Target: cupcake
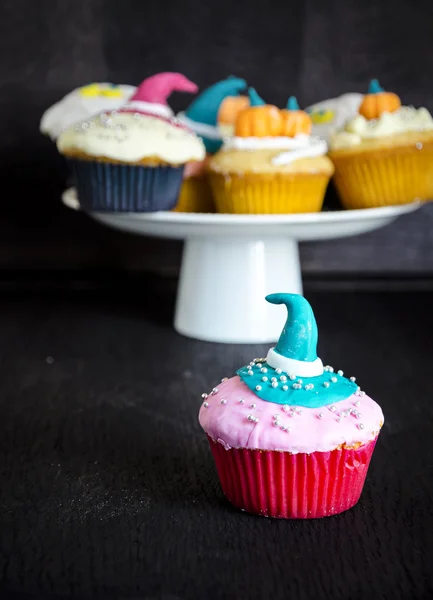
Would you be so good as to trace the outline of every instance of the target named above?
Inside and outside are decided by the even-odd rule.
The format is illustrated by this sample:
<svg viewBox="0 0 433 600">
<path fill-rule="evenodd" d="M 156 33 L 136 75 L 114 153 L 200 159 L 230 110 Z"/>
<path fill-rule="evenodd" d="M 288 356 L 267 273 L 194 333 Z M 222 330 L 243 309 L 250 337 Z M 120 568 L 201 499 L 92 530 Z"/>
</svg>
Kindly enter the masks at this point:
<svg viewBox="0 0 433 600">
<path fill-rule="evenodd" d="M 347 121 L 355 117 L 364 96 L 358 93 L 347 93 L 338 97 L 324 100 L 308 107 L 304 110 L 310 115 L 312 122 L 312 135 L 322 138 L 329 143 L 331 134 L 343 127 Z"/>
<path fill-rule="evenodd" d="M 46 110 L 43 115 L 40 124 L 40 130 L 44 135 L 49 136 L 54 142 L 60 134 L 60 133 L 73 125 L 82 121 L 101 112 L 116 110 L 126 103 L 136 90 L 136 86 L 126 85 L 117 85 L 110 83 L 103 82 L 101 83 L 94 83 L 74 89 L 58 102 L 53 105 Z"/>
<path fill-rule="evenodd" d="M 80 202 L 85 209 L 93 211 L 138 212 L 147 212 L 173 209 L 177 202 L 185 165 L 190 162 L 202 160 L 205 156 L 204 144 L 193 132 L 170 117 L 171 111 L 167 104 L 167 98 L 173 90 L 193 92 L 198 88 L 180 73 L 161 73 L 145 80 L 139 87 L 128 103 L 117 111 L 104 112 L 66 130 L 57 139 L 57 148 L 67 159 L 72 171 Z"/>
<path fill-rule="evenodd" d="M 270 213 L 274 214 L 316 212 L 321 210 L 326 187 L 334 170 L 331 161 L 326 157 L 327 147 L 325 142 L 310 135 L 312 123 L 307 113 L 301 111 L 295 98 L 291 96 L 286 110 L 279 110 L 276 106 L 268 105 L 258 96 L 254 89 L 250 88 L 249 93 L 250 107 L 240 111 L 236 119 L 235 136 L 226 139 L 221 150 L 210 159 L 209 164 L 210 181 L 218 212 L 226 213 L 253 213 L 257 214 Z"/>
<path fill-rule="evenodd" d="M 245 81 L 235 77 L 230 77 L 212 85 L 201 93 L 191 104 L 186 111 L 177 115 L 180 122 L 190 128 L 202 139 L 206 149 L 206 158 L 202 161 L 190 164 L 185 170 L 183 182 L 178 203 L 175 210 L 179 212 L 214 212 L 215 208 L 213 199 L 207 176 L 207 164 L 210 156 L 221 147 L 223 140 L 218 124 L 218 116 L 223 102 L 228 98 L 232 98 L 247 86 Z"/>
<path fill-rule="evenodd" d="M 210 394 L 204 394 L 199 414 L 199 422 L 207 435 L 223 490 L 229 501 L 238 508 L 259 515 L 281 518 L 318 518 L 340 513 L 354 506 L 360 497 L 373 451 L 384 419 L 381 408 L 359 388 L 354 377 L 345 378 L 343 372 L 324 365 L 316 353 L 318 331 L 313 311 L 305 298 L 294 294 L 272 294 L 266 298 L 270 303 L 287 305 L 288 317 L 276 347 L 269 350 L 266 358 L 257 358 L 238 370 L 236 376 L 222 381 Z"/>
<path fill-rule="evenodd" d="M 416 200 L 428 200 L 433 198 L 433 180 L 431 173 L 433 166 L 433 120 L 426 108 L 403 107 L 397 94 L 384 91 L 375 79 L 370 83 L 368 94 L 364 96 L 357 115 L 346 123 L 344 127 L 331 136 L 329 155 L 335 166 L 335 174 L 334 181 L 343 205 L 347 208 L 367 208 L 410 203 Z"/>
</svg>

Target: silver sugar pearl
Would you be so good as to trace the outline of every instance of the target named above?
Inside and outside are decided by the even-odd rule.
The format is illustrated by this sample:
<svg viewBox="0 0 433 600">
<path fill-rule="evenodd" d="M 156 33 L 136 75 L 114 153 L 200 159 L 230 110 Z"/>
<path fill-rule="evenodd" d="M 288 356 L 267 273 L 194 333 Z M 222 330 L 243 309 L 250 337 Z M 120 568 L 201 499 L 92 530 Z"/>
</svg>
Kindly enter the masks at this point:
<svg viewBox="0 0 433 600">
<path fill-rule="evenodd" d="M 223 379 L 222 377 L 221 383 L 223 383 L 229 380 L 227 379 L 229 378 L 225 377 Z"/>
<path fill-rule="evenodd" d="M 262 367 L 261 370 L 262 373 L 267 373 L 268 369 L 266 367 Z"/>
<path fill-rule="evenodd" d="M 278 383 L 277 381 L 273 381 L 271 384 L 273 388 L 277 388 L 278 387 Z"/>
<path fill-rule="evenodd" d="M 290 406 L 288 405 L 283 405 L 283 411 L 288 412 L 290 410 Z"/>
<path fill-rule="evenodd" d="M 266 376 L 265 376 L 260 379 L 264 382 L 268 381 L 268 377 Z"/>
<path fill-rule="evenodd" d="M 356 380 L 356 377 L 350 377 L 350 381 L 353 382 L 357 381 Z"/>
<path fill-rule="evenodd" d="M 317 415 L 319 419 L 322 419 L 323 417 L 323 413 L 319 412 L 321 413 L 317 413 L 319 414 Z"/>
<path fill-rule="evenodd" d="M 302 385 L 303 381 L 302 379 L 298 379 L 298 384 Z"/>
<path fill-rule="evenodd" d="M 289 374 L 289 377 L 291 381 L 296 380 L 296 375 L 294 374 Z"/>
<path fill-rule="evenodd" d="M 332 383 L 337 383 L 337 381 L 338 381 L 336 377 L 332 377 L 331 380 Z"/>
<path fill-rule="evenodd" d="M 206 399 L 208 396 L 208 394 L 206 393 L 202 393 L 201 396 L 202 399 Z"/>
<path fill-rule="evenodd" d="M 277 378 L 275 377 L 271 377 L 271 382 L 276 382 L 277 380 Z"/>
<path fill-rule="evenodd" d="M 288 390 L 288 386 L 287 385 L 283 385 L 282 388 L 283 391 L 287 391 Z"/>
<path fill-rule="evenodd" d="M 255 402 L 254 404 L 253 402 L 250 406 L 250 408 L 253 408 L 253 410 L 256 406 Z"/>
<path fill-rule="evenodd" d="M 262 388 L 262 386 L 258 385 L 256 385 L 255 389 L 257 390 L 255 391 L 260 391 Z"/>
<path fill-rule="evenodd" d="M 356 426 L 361 430 L 363 430 L 365 428 L 364 424 L 360 423 Z"/>
<path fill-rule="evenodd" d="M 253 376 L 254 374 L 255 373 L 251 370 L 249 370 L 248 373 L 249 376 Z"/>
<path fill-rule="evenodd" d="M 221 399 L 220 403 L 223 405 L 225 405 L 227 401 L 226 399 Z"/>
<path fill-rule="evenodd" d="M 208 402 L 204 402 L 203 405 L 205 408 L 208 408 L 209 404 Z"/>
<path fill-rule="evenodd" d="M 244 402 L 244 398 L 241 398 L 239 401 L 240 404 L 243 404 Z"/>
<path fill-rule="evenodd" d="M 279 423 L 276 419 L 274 422 L 273 420 L 273 425 L 274 427 L 278 427 L 279 425 Z"/>
<path fill-rule="evenodd" d="M 276 368 L 275 370 L 277 374 L 281 374 L 282 373 L 282 369 L 280 368 Z"/>
<path fill-rule="evenodd" d="M 257 362 L 256 365 L 259 369 L 260 368 L 262 367 L 262 364 L 259 362 Z"/>
<path fill-rule="evenodd" d="M 344 374 L 345 373 L 341 370 L 339 370 L 338 373 L 339 376 L 343 376 Z"/>
<path fill-rule="evenodd" d="M 330 386 L 329 382 L 325 381 L 323 384 L 323 387 L 328 388 Z"/>
<path fill-rule="evenodd" d="M 360 405 L 360 401 L 355 401 L 354 404 L 355 406 L 359 406 Z"/>
<path fill-rule="evenodd" d="M 332 404 L 329 408 L 329 409 L 331 412 L 335 412 L 336 411 L 336 407 L 333 405 Z"/>
<path fill-rule="evenodd" d="M 280 381 L 285 382 L 287 381 L 287 377 L 285 375 L 281 375 L 280 377 Z"/>
</svg>

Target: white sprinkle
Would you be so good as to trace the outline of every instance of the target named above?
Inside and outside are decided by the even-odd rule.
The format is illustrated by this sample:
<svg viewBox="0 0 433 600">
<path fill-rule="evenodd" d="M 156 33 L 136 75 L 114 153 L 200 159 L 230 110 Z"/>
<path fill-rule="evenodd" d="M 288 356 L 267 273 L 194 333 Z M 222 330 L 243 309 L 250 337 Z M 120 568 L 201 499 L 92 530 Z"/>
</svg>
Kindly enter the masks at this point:
<svg viewBox="0 0 433 600">
<path fill-rule="evenodd" d="M 323 413 L 319 412 L 321 413 L 317 413 L 319 414 L 317 415 L 319 419 L 322 419 L 323 417 Z"/>
<path fill-rule="evenodd" d="M 275 370 L 277 374 L 281 374 L 282 373 L 282 369 L 280 368 L 276 368 Z"/>
<path fill-rule="evenodd" d="M 260 379 L 264 382 L 268 381 L 268 377 L 266 376 L 264 376 Z"/>
<path fill-rule="evenodd" d="M 262 367 L 264 368 L 261 368 L 261 372 L 263 373 L 267 373 L 267 371 L 268 371 L 266 367 Z"/>
<path fill-rule="evenodd" d="M 226 399 L 221 399 L 220 403 L 223 405 L 225 405 L 227 401 Z"/>
<path fill-rule="evenodd" d="M 288 390 L 288 386 L 287 385 L 283 385 L 282 388 L 283 391 L 287 391 Z"/>
<path fill-rule="evenodd" d="M 278 387 L 278 383 L 277 381 L 273 381 L 271 384 L 273 388 L 277 388 Z"/>
<path fill-rule="evenodd" d="M 271 382 L 276 382 L 277 380 L 277 378 L 276 377 L 272 377 L 271 380 Z"/>
<path fill-rule="evenodd" d="M 253 408 L 253 410 L 256 406 L 255 402 L 254 404 L 253 402 L 250 406 L 250 408 Z"/>
<path fill-rule="evenodd" d="M 361 423 L 356 426 L 361 430 L 363 430 L 365 426 L 363 426 L 365 425 Z"/>
<path fill-rule="evenodd" d="M 338 373 L 339 376 L 343 376 L 344 374 L 345 373 L 341 370 L 339 370 Z"/>
<path fill-rule="evenodd" d="M 281 375 L 280 377 L 280 381 L 285 382 L 287 381 L 287 377 L 285 375 Z"/>
<path fill-rule="evenodd" d="M 204 402 L 203 405 L 205 408 L 208 408 L 209 404 L 208 402 Z"/>
<path fill-rule="evenodd" d="M 290 381 L 291 379 L 292 381 L 296 379 L 296 375 L 294 374 L 289 374 Z"/>
<path fill-rule="evenodd" d="M 336 407 L 334 405 L 330 405 L 332 406 L 329 406 L 329 410 L 332 412 L 335 412 L 336 411 Z"/>
<path fill-rule="evenodd" d="M 248 373 L 249 376 L 253 376 L 254 374 L 255 373 L 251 370 L 249 370 Z"/>
<path fill-rule="evenodd" d="M 257 390 L 255 391 L 259 391 L 263 388 L 259 385 L 257 385 L 255 389 Z"/>
<path fill-rule="evenodd" d="M 337 383 L 337 381 L 338 381 L 336 377 L 335 376 L 331 378 L 331 382 L 333 383 Z"/>
<path fill-rule="evenodd" d="M 350 377 L 350 381 L 353 382 L 357 381 L 356 380 L 356 377 L 352 377 L 354 376 Z"/>
<path fill-rule="evenodd" d="M 323 384 L 324 387 L 327 388 L 330 386 L 329 382 L 325 381 Z"/>
</svg>

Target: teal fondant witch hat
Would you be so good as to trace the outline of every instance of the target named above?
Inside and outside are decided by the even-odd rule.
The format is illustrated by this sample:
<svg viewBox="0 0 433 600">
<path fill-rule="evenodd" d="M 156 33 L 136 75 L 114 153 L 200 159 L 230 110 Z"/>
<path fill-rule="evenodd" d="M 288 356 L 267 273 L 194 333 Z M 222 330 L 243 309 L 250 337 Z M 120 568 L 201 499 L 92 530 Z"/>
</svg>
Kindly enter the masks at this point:
<svg viewBox="0 0 433 600">
<path fill-rule="evenodd" d="M 287 308 L 288 316 L 274 352 L 286 358 L 299 361 L 312 362 L 316 361 L 317 357 L 317 351 L 318 329 L 313 311 L 308 301 L 302 296 L 296 294 L 280 293 L 268 295 L 265 300 L 273 304 L 284 304 Z"/>
<path fill-rule="evenodd" d="M 217 129 L 217 122 L 219 109 L 221 104 L 226 97 L 239 95 L 241 91 L 245 89 L 247 84 L 245 80 L 232 76 L 225 79 L 214 84 L 205 90 L 195 99 L 184 113 L 186 117 L 197 124 L 215 128 L 215 134 L 207 136 L 204 128 L 197 127 L 196 133 L 202 137 L 207 152 L 214 153 L 222 146 L 222 140 Z"/>
</svg>

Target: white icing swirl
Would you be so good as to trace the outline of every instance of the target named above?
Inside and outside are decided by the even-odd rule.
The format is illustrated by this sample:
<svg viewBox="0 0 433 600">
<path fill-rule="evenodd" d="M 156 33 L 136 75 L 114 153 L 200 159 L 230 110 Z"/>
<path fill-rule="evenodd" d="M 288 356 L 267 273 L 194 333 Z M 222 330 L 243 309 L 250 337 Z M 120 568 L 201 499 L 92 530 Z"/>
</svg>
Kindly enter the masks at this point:
<svg viewBox="0 0 433 600">
<path fill-rule="evenodd" d="M 171 164 L 183 164 L 190 161 L 199 161 L 205 159 L 205 149 L 203 143 L 193 132 L 177 126 L 169 121 L 154 116 L 125 112 L 119 112 L 112 114 L 102 114 L 68 129 L 61 134 L 57 141 L 58 150 L 63 153 L 79 152 L 94 157 L 104 157 L 125 162 L 136 162 L 148 157 L 157 157 L 161 160 Z"/>
<path fill-rule="evenodd" d="M 225 138 L 222 150 L 241 150 L 248 151 L 276 149 L 283 151 L 272 159 L 273 164 L 278 165 L 284 165 L 302 158 L 311 158 L 327 154 L 327 145 L 325 141 L 315 137 L 304 134 L 299 134 L 292 138 L 287 136 L 273 137 L 264 137 L 260 138 L 254 137 L 239 137 Z"/>
<path fill-rule="evenodd" d="M 222 136 L 219 128 L 208 124 L 198 122 L 193 120 L 189 118 L 182 112 L 177 115 L 178 121 L 186 126 L 196 133 L 196 134 L 209 139 L 218 140 L 222 140 Z"/>
<path fill-rule="evenodd" d="M 331 136 L 331 148 L 336 149 L 359 145 L 364 139 L 374 139 L 383 137 L 411 132 L 420 132 L 433 130 L 433 120 L 427 108 L 402 107 L 393 113 L 384 112 L 378 119 L 368 120 L 362 115 L 358 115 L 354 118 L 346 123 L 345 128 Z"/>
</svg>

